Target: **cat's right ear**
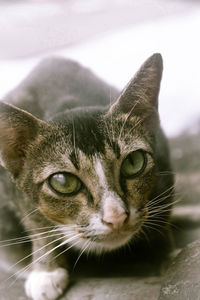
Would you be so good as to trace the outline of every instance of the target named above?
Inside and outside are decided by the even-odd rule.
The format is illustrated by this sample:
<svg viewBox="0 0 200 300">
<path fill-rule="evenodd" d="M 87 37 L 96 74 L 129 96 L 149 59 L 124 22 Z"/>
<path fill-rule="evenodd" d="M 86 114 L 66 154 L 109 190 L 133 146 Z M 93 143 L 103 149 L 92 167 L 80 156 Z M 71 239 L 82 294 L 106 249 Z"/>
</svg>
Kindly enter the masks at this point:
<svg viewBox="0 0 200 300">
<path fill-rule="evenodd" d="M 29 113 L 22 110 L 12 105 L 0 102 L 0 164 L 4 167 L 9 170 L 15 179 L 22 169 L 26 158 L 26 153 L 31 144 L 38 138 L 40 129 L 44 124 L 47 125 L 45 122 L 38 119 Z"/>
<path fill-rule="evenodd" d="M 145 118 L 149 115 L 154 112 L 156 113 L 158 108 L 158 98 L 163 67 L 162 57 L 160 54 L 156 53 L 146 60 L 139 70 L 124 89 L 119 97 L 115 103 L 111 107 L 108 113 L 115 115 L 122 114 L 127 114 L 135 116 L 140 116 Z"/>
</svg>

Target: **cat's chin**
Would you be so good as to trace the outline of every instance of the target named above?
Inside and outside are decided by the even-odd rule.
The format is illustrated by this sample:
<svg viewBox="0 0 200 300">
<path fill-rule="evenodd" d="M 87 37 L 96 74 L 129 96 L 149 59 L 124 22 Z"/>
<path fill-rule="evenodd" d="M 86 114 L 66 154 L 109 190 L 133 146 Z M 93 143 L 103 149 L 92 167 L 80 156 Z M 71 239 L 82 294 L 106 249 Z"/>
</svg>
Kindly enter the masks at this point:
<svg viewBox="0 0 200 300">
<path fill-rule="evenodd" d="M 120 248 L 128 244 L 132 238 L 133 236 L 131 235 L 123 236 L 117 236 L 112 238 L 102 239 L 96 240 L 92 243 L 91 250 L 95 251 L 96 253 L 103 252 L 107 252 L 112 251 L 116 249 Z"/>
<path fill-rule="evenodd" d="M 97 254 L 99 254 L 103 252 L 109 252 L 115 250 L 124 246 L 128 244 L 133 238 L 133 233 L 129 233 L 123 234 L 117 233 L 115 234 L 103 236 L 97 236 L 93 239 L 90 239 L 80 238 L 78 243 L 74 247 L 82 252 L 85 247 L 85 252 L 93 252 Z"/>
</svg>

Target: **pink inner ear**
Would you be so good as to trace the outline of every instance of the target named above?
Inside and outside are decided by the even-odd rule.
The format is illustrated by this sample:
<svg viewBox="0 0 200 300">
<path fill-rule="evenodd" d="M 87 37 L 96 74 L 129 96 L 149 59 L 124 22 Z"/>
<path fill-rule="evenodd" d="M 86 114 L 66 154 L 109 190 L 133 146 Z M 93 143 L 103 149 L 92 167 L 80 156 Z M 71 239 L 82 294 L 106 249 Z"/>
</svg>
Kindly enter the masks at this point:
<svg viewBox="0 0 200 300">
<path fill-rule="evenodd" d="M 21 170 L 24 164 L 25 152 L 30 142 L 36 137 L 38 131 L 39 119 L 37 122 L 37 119 L 31 115 L 19 109 L 4 103 L 0 103 L 0 147 L 2 159 L 2 165 L 7 169 L 15 176 L 17 176 Z"/>
<path fill-rule="evenodd" d="M 23 130 L 19 130 L 18 128 L 10 127 L 4 122 L 0 122 L 0 147 L 2 154 L 2 159 L 4 163 L 5 168 L 6 168 L 16 176 L 20 171 L 24 163 L 23 161 L 24 161 L 25 156 L 24 151 L 27 145 L 29 138 L 28 134 L 28 130 L 24 127 Z"/>
</svg>

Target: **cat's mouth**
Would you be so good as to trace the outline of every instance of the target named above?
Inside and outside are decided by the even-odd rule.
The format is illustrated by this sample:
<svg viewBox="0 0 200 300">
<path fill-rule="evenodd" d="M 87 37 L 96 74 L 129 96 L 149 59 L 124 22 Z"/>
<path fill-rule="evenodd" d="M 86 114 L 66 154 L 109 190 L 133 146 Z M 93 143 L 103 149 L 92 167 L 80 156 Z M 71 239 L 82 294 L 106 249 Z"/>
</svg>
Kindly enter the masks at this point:
<svg viewBox="0 0 200 300">
<path fill-rule="evenodd" d="M 118 231 L 108 234 L 98 234 L 90 235 L 85 238 L 89 239 L 91 242 L 91 249 L 93 249 L 96 251 L 100 250 L 101 251 L 110 251 L 121 247 L 124 246 L 131 241 L 135 234 L 133 231 L 121 231 L 123 232 Z"/>
<path fill-rule="evenodd" d="M 128 238 L 129 236 L 129 238 L 133 236 L 133 233 L 127 232 L 120 233 L 120 232 L 117 233 L 118 232 L 106 235 L 96 235 L 88 237 L 86 238 L 90 238 L 93 242 L 94 241 L 98 243 L 103 243 L 103 242 L 107 243 L 112 242 L 121 241 Z"/>
<path fill-rule="evenodd" d="M 139 231 L 139 227 L 131 230 L 130 229 L 113 231 L 109 233 L 103 233 L 99 234 L 95 233 L 86 233 L 81 236 L 79 240 L 81 242 L 77 244 L 77 247 L 81 249 L 86 242 L 87 240 L 89 245 L 90 243 L 90 250 L 97 252 L 107 251 L 111 251 L 124 246 L 128 244 L 137 234 Z"/>
<path fill-rule="evenodd" d="M 126 222 L 122 228 L 114 229 L 107 228 L 107 231 L 106 229 L 101 232 L 101 230 L 99 231 L 91 231 L 85 232 L 84 237 L 85 239 L 89 239 L 93 242 L 92 243 L 99 246 L 103 246 L 105 249 L 110 250 L 126 245 L 128 243 L 138 235 L 140 231 L 144 221 L 144 215 L 142 219 L 142 217 L 138 218 L 136 222 L 134 221 L 133 223 L 130 219 L 127 223 Z"/>
<path fill-rule="evenodd" d="M 75 225 L 70 229 L 71 226 L 67 227 L 63 226 L 62 230 L 64 234 L 64 239 L 66 242 L 66 244 L 74 244 L 74 247 L 80 250 L 87 246 L 90 251 L 98 252 L 107 251 L 111 251 L 124 246 L 128 244 L 132 240 L 137 237 L 140 232 L 143 223 L 143 219 L 139 218 L 136 223 L 130 221 L 124 224 L 123 228 L 113 229 L 109 228 L 111 227 L 106 226 L 102 223 L 99 223 L 99 226 L 94 226 L 94 227 L 89 224 L 85 226 L 81 225 Z M 68 235 L 71 237 L 68 239 Z"/>
</svg>

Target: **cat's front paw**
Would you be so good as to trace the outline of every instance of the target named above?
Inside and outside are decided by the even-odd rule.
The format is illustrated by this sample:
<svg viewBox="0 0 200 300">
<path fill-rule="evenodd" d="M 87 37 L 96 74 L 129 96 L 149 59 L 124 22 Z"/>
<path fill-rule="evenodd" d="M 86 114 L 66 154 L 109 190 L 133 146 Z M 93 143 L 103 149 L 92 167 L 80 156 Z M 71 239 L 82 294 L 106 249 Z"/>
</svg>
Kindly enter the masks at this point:
<svg viewBox="0 0 200 300">
<path fill-rule="evenodd" d="M 58 268 L 50 272 L 39 270 L 35 270 L 30 273 L 28 278 L 25 284 L 25 288 L 27 296 L 35 300 L 54 300 L 58 298 L 63 293 L 67 286 L 69 281 L 69 278 L 67 270 L 63 268 Z"/>
</svg>

